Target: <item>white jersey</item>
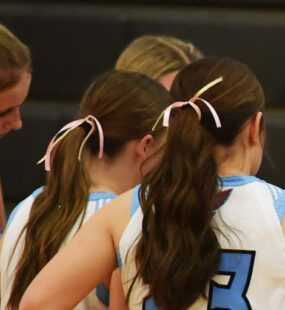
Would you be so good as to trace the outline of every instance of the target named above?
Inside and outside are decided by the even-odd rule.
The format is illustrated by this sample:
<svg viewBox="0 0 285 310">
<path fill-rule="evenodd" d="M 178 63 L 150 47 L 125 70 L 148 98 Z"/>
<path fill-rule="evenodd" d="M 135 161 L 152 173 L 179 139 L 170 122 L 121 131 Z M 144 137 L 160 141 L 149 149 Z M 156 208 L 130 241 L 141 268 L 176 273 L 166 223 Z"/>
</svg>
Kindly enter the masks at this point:
<svg viewBox="0 0 285 310">
<path fill-rule="evenodd" d="M 24 234 L 22 235 L 13 255 L 11 261 L 10 258 L 18 237 L 28 220 L 31 208 L 34 201 L 37 196 L 42 190 L 42 188 L 37 190 L 18 205 L 13 211 L 9 219 L 6 230 L 1 254 L 1 310 L 4 310 L 10 295 L 13 281 L 15 268 L 17 265 L 23 249 L 24 243 Z M 116 197 L 116 194 L 101 192 L 96 192 L 89 195 L 89 200 L 83 222 L 83 224 L 98 210 L 108 202 Z M 97 309 L 103 309 L 106 307 L 101 306 L 97 299 L 95 292 L 92 292 L 73 309 L 79 310 L 86 310 Z M 80 224 L 81 218 L 80 216 L 65 240 L 62 245 L 63 245 L 71 239 L 77 231 Z"/>
<path fill-rule="evenodd" d="M 223 201 L 216 207 L 213 222 L 223 233 L 216 232 L 221 248 L 222 255 L 218 273 L 208 284 L 208 299 L 199 298 L 189 309 L 198 310 L 222 309 L 227 310 L 278 310 L 285 309 L 285 237 L 280 225 L 285 213 L 285 191 L 255 177 L 249 176 L 235 176 L 222 178 Z M 137 238 L 141 232 L 141 224 L 143 217 L 138 198 L 138 186 L 134 191 L 131 210 L 131 219 L 120 241 L 119 250 L 119 259 L 121 263 L 123 284 L 125 292 L 127 292 L 132 279 L 136 272 L 133 256 L 133 251 Z M 152 298 L 144 299 L 148 294 L 148 286 L 139 281 L 134 286 L 130 298 L 130 310 L 158 310 Z"/>
</svg>

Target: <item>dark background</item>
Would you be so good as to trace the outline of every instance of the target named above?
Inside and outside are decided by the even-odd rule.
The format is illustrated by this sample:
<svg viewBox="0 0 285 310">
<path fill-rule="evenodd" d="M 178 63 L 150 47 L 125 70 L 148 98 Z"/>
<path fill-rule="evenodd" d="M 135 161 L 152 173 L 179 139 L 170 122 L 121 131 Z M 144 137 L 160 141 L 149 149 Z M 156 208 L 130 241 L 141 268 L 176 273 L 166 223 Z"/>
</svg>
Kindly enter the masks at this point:
<svg viewBox="0 0 285 310">
<path fill-rule="evenodd" d="M 112 68 L 120 52 L 132 39 L 144 34 L 161 34 L 172 35 L 192 42 L 200 48 L 206 55 L 231 57 L 246 63 L 256 74 L 264 87 L 267 100 L 268 152 L 276 167 L 270 166 L 268 159 L 264 160 L 260 175 L 270 182 L 285 187 L 285 164 L 283 159 L 285 155 L 284 129 L 285 125 L 285 12 L 285 0 L 231 0 L 225 1 L 213 0 L 185 1 L 181 0 L 165 1 L 161 0 L 131 1 L 0 1 L 0 21 L 13 31 L 17 36 L 31 48 L 33 59 L 33 80 L 28 101 L 23 105 L 22 112 L 24 125 L 21 131 L 11 133 L 0 141 L 1 167 L 1 175 L 5 200 L 16 202 L 28 195 L 45 181 L 43 165 L 39 166 L 34 165 L 43 155 L 49 140 L 58 129 L 76 116 L 79 100 L 90 81 L 100 73 Z"/>
</svg>

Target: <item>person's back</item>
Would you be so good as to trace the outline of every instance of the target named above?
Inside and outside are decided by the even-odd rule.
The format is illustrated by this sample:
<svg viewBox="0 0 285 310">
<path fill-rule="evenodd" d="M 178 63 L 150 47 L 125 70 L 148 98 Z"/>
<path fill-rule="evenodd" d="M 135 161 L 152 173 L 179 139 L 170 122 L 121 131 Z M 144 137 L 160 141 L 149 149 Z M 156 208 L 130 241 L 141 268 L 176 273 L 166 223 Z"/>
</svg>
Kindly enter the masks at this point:
<svg viewBox="0 0 285 310">
<path fill-rule="evenodd" d="M 140 182 L 141 177 L 140 168 L 142 160 L 156 148 L 155 144 L 159 139 L 160 133 L 154 136 L 150 135 L 152 125 L 161 110 L 170 103 L 170 95 L 163 86 L 143 75 L 131 72 L 111 71 L 100 76 L 89 86 L 82 100 L 81 107 L 81 114 L 82 118 L 67 125 L 54 137 L 49 145 L 45 158 L 45 167 L 48 172 L 46 186 L 35 192 L 16 207 L 9 220 L 8 227 L 5 234 L 1 256 L 1 288 L 2 294 L 1 309 L 17 309 L 22 294 L 26 287 L 62 246 L 69 242 L 81 226 L 96 212 L 109 201 Z M 74 309 L 97 309 L 95 293 L 92 293 Z M 108 274 L 104 280 L 108 284 Z"/>
<path fill-rule="evenodd" d="M 228 69 L 220 73 L 224 80 L 208 89 L 208 97 L 201 93 L 200 97 L 212 104 L 221 120 L 222 128 L 214 128 L 207 112 L 198 98 L 201 120 L 209 132 L 213 130 L 217 145 L 215 154 L 218 165 L 220 192 L 216 194 L 213 206 L 214 216 L 212 220 L 212 226 L 217 238 L 218 247 L 215 249 L 208 239 L 203 240 L 209 248 L 208 253 L 204 248 L 204 254 L 195 252 L 198 258 L 201 254 L 200 262 L 195 260 L 184 245 L 186 257 L 181 257 L 171 264 L 165 259 L 174 259 L 169 252 L 178 248 L 169 241 L 169 248 L 158 249 L 168 239 L 162 239 L 154 250 L 155 235 L 163 237 L 165 233 L 159 232 L 162 227 L 153 228 L 152 244 L 144 243 L 139 237 L 143 226 L 145 237 L 151 238 L 151 233 L 140 207 L 140 199 L 143 201 L 145 186 L 139 200 L 138 189 L 134 191 L 131 210 L 132 218 L 120 241 L 120 255 L 122 262 L 122 276 L 125 287 L 125 293 L 129 293 L 129 309 L 141 309 L 143 303 L 145 309 L 159 309 L 148 296 L 154 290 L 153 285 L 160 287 L 161 295 L 174 300 L 189 290 L 188 296 L 194 295 L 191 304 L 186 309 L 204 310 L 209 309 L 281 309 L 285 302 L 285 245 L 282 227 L 285 211 L 285 191 L 253 176 L 259 168 L 262 153 L 253 141 L 248 142 L 254 129 L 241 127 L 243 117 L 251 112 L 246 110 L 246 104 L 254 106 L 256 101 L 256 114 L 263 110 L 262 95 L 258 99 L 258 84 L 249 87 L 252 97 L 242 98 L 242 86 L 240 86 L 241 93 L 231 102 L 237 102 L 240 115 L 230 112 L 238 120 L 229 122 L 231 116 L 228 111 L 231 107 L 229 100 L 231 95 L 224 92 Z M 176 100 L 186 100 L 194 95 L 188 77 L 195 76 L 195 70 L 191 70 L 183 69 L 174 82 L 172 94 Z M 174 168 L 179 176 L 178 160 L 185 161 L 184 157 L 190 159 L 173 140 L 172 145 L 173 152 L 177 152 L 177 156 L 166 148 L 167 157 L 176 163 L 176 167 L 168 162 L 168 173 Z M 152 278 L 144 274 L 150 285 L 144 285 L 140 278 L 132 282 L 141 263 L 146 268 L 147 258 L 155 267 Z M 189 266 L 189 270 L 196 268 L 197 272 L 192 270 L 193 284 L 188 284 L 187 288 L 182 286 L 187 280 L 181 272 L 184 264 Z M 203 289 L 201 284 L 207 272 L 215 265 L 219 256 L 220 262 L 214 276 Z M 238 71 L 240 66 L 225 60 L 208 66 L 214 71 L 219 66 L 227 65 Z M 193 241 L 196 251 L 207 232 L 204 227 Z M 199 229 L 199 220 L 203 222 L 202 213 L 200 218 L 194 216 L 197 227 L 189 219 L 189 233 L 191 237 L 191 229 Z M 139 242 L 140 250 L 146 252 L 151 251 L 154 258 L 148 257 L 133 246 L 134 253 L 129 251 L 129 246 Z M 197 183 L 203 172 L 205 176 L 204 184 L 207 184 L 206 174 L 202 167 L 192 169 L 197 175 Z M 176 195 L 165 194 L 168 200 L 177 198 L 183 205 L 183 196 L 178 191 Z M 146 213 L 147 200 L 163 199 L 156 191 L 151 198 L 147 197 L 143 207 Z M 183 123 L 180 118 L 169 130 L 176 131 L 176 138 L 181 127 L 177 122 Z M 156 180 L 163 169 L 162 163 L 152 175 Z M 260 139 L 263 140 L 262 118 L 258 124 Z M 167 221 L 167 216 L 155 206 L 155 213 L 159 212 L 161 218 Z M 153 186 L 154 179 L 149 179 L 147 194 Z M 175 219 L 175 203 L 172 202 L 171 216 Z M 195 191 L 191 190 L 191 173 L 188 184 L 189 192 L 195 195 Z M 160 251 L 165 251 L 165 257 L 160 257 L 161 263 L 155 257 L 160 255 Z M 197 151 L 188 141 L 189 153 Z M 178 190 L 180 179 L 176 176 L 176 182 L 172 183 Z M 164 229 L 170 231 L 172 220 L 168 219 L 168 225 Z M 183 309 L 172 305 L 162 309 Z M 207 163 L 207 169 L 212 169 L 210 156 Z M 198 158 L 191 164 L 201 166 Z M 161 195 L 167 192 L 161 184 Z M 171 282 L 173 290 L 163 283 Z M 217 102 L 213 98 L 218 95 L 220 90 L 220 97 Z M 241 136 L 233 141 L 234 133 Z M 249 151 L 251 142 L 256 149 Z M 176 302 L 186 303 L 182 297 Z M 206 156 L 206 154 L 200 149 L 200 156 Z M 211 190 L 210 186 L 205 191 L 204 196 Z M 176 244 L 181 236 L 177 235 L 175 239 Z M 209 139 L 205 134 L 203 143 Z M 184 199 L 193 199 L 184 194 Z M 179 225 L 180 218 L 173 225 Z M 214 79 L 220 77 L 212 73 Z M 200 134 L 196 130 L 196 139 Z M 187 252 L 190 256 L 187 264 Z M 164 282 L 159 276 L 165 276 Z M 204 291 L 207 298 L 202 297 Z M 188 132 L 190 141 L 192 135 Z M 184 144 L 188 142 L 185 136 Z M 166 184 L 172 184 L 169 179 Z M 249 84 L 252 77 L 248 77 Z M 205 83 L 209 82 L 209 77 Z M 162 203 L 161 208 L 165 208 Z"/>
<path fill-rule="evenodd" d="M 285 243 L 284 239 L 285 227 L 283 190 L 254 178 L 260 166 L 263 152 L 265 132 L 263 123 L 264 99 L 263 91 L 256 77 L 245 65 L 229 59 L 202 59 L 184 68 L 177 76 L 172 86 L 171 93 L 176 102 L 163 111 L 153 127 L 154 133 L 163 126 L 168 127 L 165 143 L 157 157 L 157 165 L 145 175 L 141 185 L 110 202 L 109 206 L 96 214 L 75 237 L 50 263 L 37 277 L 24 294 L 20 306 L 20 310 L 47 309 L 68 309 L 97 283 L 102 280 L 103 274 L 116 268 L 116 252 L 119 247 L 124 290 L 131 310 L 143 309 L 184 310 L 229 309 L 233 310 L 256 309 L 282 309 L 285 298 L 284 280 L 285 276 Z M 73 272 L 82 274 L 78 283 L 70 285 Z M 68 291 L 71 298 L 57 299 L 62 288 Z M 82 244 L 86 246 L 86 252 L 75 256 Z M 56 271 L 63 261 L 67 261 L 65 267 L 55 276 Z M 90 239 L 90 235 L 99 236 L 96 241 Z M 48 301 L 52 298 L 57 301 L 51 306 Z M 104 241 L 104 249 L 97 249 Z M 77 265 L 84 259 L 84 266 Z M 90 285 L 82 288 L 87 281 Z M 90 251 L 94 256 L 89 259 Z M 100 263 L 100 271 L 96 266 Z M 49 288 L 56 282 L 55 287 Z"/>
<path fill-rule="evenodd" d="M 222 177 L 224 196 L 224 201 L 217 208 L 214 218 L 215 225 L 218 227 L 217 234 L 222 251 L 221 263 L 218 270 L 218 274 L 210 283 L 208 303 L 204 301 L 204 307 L 208 304 L 210 308 L 251 309 L 281 309 L 285 301 L 285 268 L 284 264 L 285 254 L 284 234 L 282 230 L 281 223 L 285 212 L 285 191 L 277 187 L 267 183 L 253 176 L 243 176 Z"/>
<path fill-rule="evenodd" d="M 1 260 L 1 270 L 4 270 L 1 274 L 1 309 L 5 309 L 9 299 L 13 285 L 13 275 L 19 263 L 19 259 L 25 243 L 25 234 L 21 235 L 21 233 L 25 228 L 26 223 L 28 222 L 32 206 L 38 195 L 42 192 L 43 188 L 39 188 L 17 206 L 9 218 L 3 244 Z M 62 242 L 61 247 L 68 243 L 79 229 L 81 225 L 84 225 L 91 216 L 111 200 L 115 198 L 116 194 L 108 192 L 94 192 L 89 194 L 88 202 L 84 213 L 78 219 L 68 234 Z M 97 300 L 95 293 L 93 291 L 89 296 L 85 297 L 74 309 L 78 310 L 83 309 L 97 309 L 100 305 Z M 20 235 L 21 237 L 18 243 L 17 239 Z M 16 243 L 18 247 L 14 247 Z"/>
<path fill-rule="evenodd" d="M 213 220 L 217 228 L 217 234 L 222 254 L 221 262 L 216 276 L 209 282 L 208 293 L 208 299 L 200 298 L 188 309 L 200 310 L 213 309 L 281 309 L 285 301 L 284 289 L 285 285 L 285 268 L 284 263 L 285 255 L 284 234 L 281 227 L 281 221 L 285 210 L 285 191 L 253 176 L 235 176 L 222 178 L 223 189 L 217 201 L 215 214 Z M 143 218 L 138 197 L 139 185 L 134 192 L 131 220 L 120 241 L 120 258 L 125 264 L 122 274 L 126 292 L 129 287 L 129 281 L 136 273 L 136 268 L 126 261 L 130 255 L 129 247 L 141 233 L 140 224 Z M 138 286 L 134 286 L 131 292 L 129 308 L 133 310 L 142 309 L 139 300 L 148 295 L 149 287 L 142 284 Z M 153 301 L 150 299 L 145 302 L 145 310 L 160 309 L 153 305 Z"/>
</svg>

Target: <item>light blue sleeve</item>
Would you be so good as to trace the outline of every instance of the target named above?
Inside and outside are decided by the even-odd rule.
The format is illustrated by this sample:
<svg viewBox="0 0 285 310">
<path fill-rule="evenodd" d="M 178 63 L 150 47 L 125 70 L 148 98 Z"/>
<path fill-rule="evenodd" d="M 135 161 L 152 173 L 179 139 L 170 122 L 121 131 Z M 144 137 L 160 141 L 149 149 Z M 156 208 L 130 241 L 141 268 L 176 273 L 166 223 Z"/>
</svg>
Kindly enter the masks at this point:
<svg viewBox="0 0 285 310">
<path fill-rule="evenodd" d="M 274 204 L 276 212 L 281 223 L 283 219 L 285 214 L 285 190 L 281 190 L 283 191 L 279 194 L 277 199 L 276 199 Z"/>
<path fill-rule="evenodd" d="M 11 213 L 8 219 L 7 225 L 6 226 L 6 230 L 10 225 L 11 223 L 18 211 L 24 203 L 29 197 L 27 198 L 26 199 L 22 201 L 17 205 L 16 206 Z"/>
</svg>

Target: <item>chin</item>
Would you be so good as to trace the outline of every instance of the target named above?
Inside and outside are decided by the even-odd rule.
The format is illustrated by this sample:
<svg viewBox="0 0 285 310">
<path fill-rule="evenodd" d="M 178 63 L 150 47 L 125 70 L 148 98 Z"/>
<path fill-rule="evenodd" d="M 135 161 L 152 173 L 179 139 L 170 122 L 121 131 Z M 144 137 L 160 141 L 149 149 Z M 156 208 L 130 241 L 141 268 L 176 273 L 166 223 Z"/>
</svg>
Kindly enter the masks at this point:
<svg viewBox="0 0 285 310">
<path fill-rule="evenodd" d="M 4 131 L 0 132 L 0 139 L 7 135 L 10 131 L 9 129 L 8 131 L 5 131 L 3 132 Z"/>
</svg>

